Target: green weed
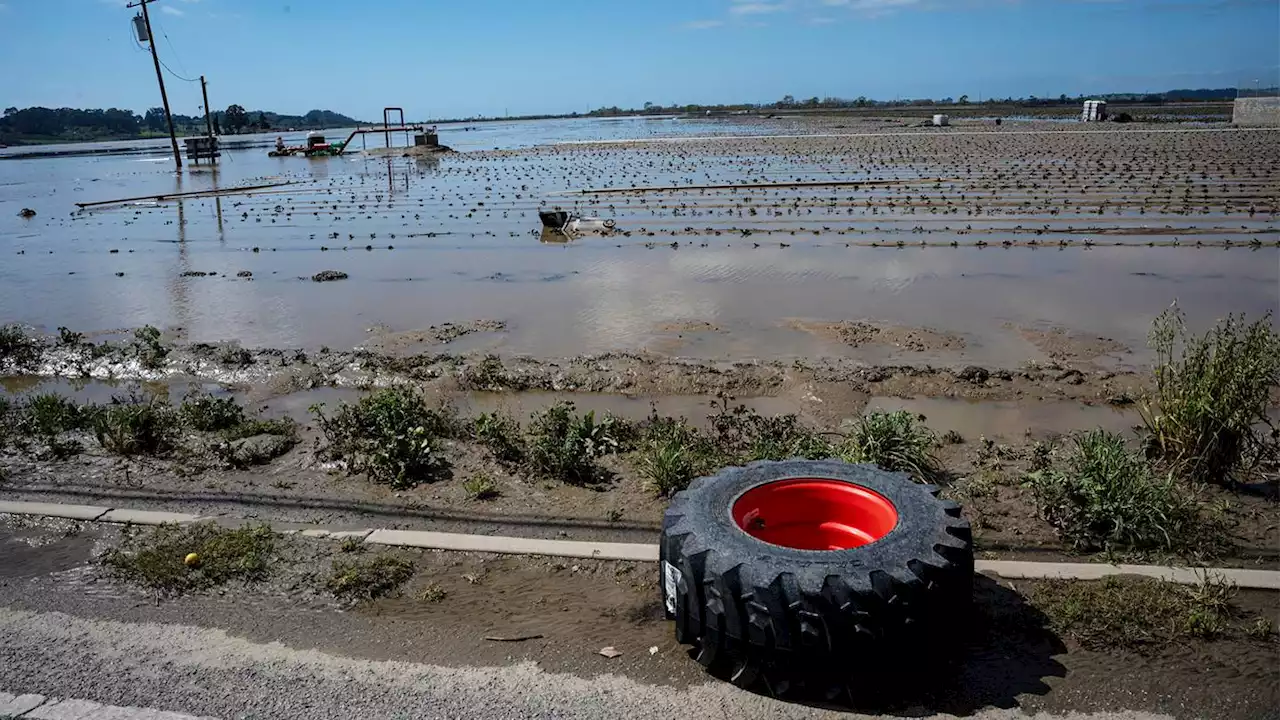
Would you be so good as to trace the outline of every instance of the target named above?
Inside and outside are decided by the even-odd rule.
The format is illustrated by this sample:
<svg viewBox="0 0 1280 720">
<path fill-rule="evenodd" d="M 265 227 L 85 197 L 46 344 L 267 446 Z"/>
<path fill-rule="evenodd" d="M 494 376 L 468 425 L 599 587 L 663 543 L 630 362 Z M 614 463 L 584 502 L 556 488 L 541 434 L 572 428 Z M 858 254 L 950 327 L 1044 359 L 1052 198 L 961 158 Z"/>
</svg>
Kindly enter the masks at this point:
<svg viewBox="0 0 1280 720">
<path fill-rule="evenodd" d="M 332 416 L 326 416 L 321 405 L 310 408 L 316 416 L 327 444 L 322 453 L 326 456 L 344 461 L 351 472 L 364 474 L 372 481 L 402 488 L 448 478 L 451 474 L 451 463 L 443 456 L 440 439 L 454 435 L 458 429 L 458 422 L 451 412 L 427 408 L 419 392 L 411 388 L 393 387 L 377 391 L 353 404 L 342 404 Z"/>
<path fill-rule="evenodd" d="M 133 346 L 134 353 L 144 368 L 151 369 L 157 369 L 163 366 L 165 359 L 169 353 L 169 348 L 165 347 L 161 341 L 161 331 L 153 326 L 147 325 L 134 331 L 135 340 Z"/>
<path fill-rule="evenodd" d="M 1028 474 L 1027 481 L 1034 494 L 1042 514 L 1074 548 L 1081 550 L 1137 551 L 1166 550 L 1212 553 L 1225 539 L 1221 522 L 1204 514 L 1194 495 L 1171 476 L 1154 472 L 1144 457 L 1128 447 L 1121 436 L 1099 429 L 1076 436 L 1063 465 Z"/>
<path fill-rule="evenodd" d="M 43 344 L 39 338 L 29 335 L 21 326 L 15 325 L 0 326 L 0 364 L 7 363 L 12 365 L 16 369 L 29 369 L 37 365 L 41 357 Z"/>
<path fill-rule="evenodd" d="M 118 577 L 166 595 L 177 595 L 218 586 L 230 580 L 257 581 L 266 578 L 275 548 L 276 535 L 266 526 L 225 529 L 211 523 L 186 524 L 170 524 L 158 526 L 147 532 L 126 538 L 120 547 L 108 550 L 100 561 Z M 193 564 L 186 564 L 186 557 L 193 552 L 198 558 Z"/>
<path fill-rule="evenodd" d="M 1030 594 L 1034 605 L 1048 617 L 1055 632 L 1074 640 L 1085 648 L 1097 650 L 1119 649 L 1143 652 L 1195 638 L 1212 639 L 1225 636 L 1248 635 L 1251 627 L 1242 623 L 1239 611 L 1231 604 L 1237 590 L 1234 585 L 1218 577 L 1206 577 L 1200 585 L 1185 586 L 1150 578 L 1112 578 L 1096 582 L 1050 580 L 1035 584 Z"/>
<path fill-rule="evenodd" d="M 209 432 L 229 430 L 246 422 L 243 407 L 232 397 L 216 397 L 208 393 L 190 394 L 184 399 L 179 411 L 189 426 L 196 430 Z"/>
<path fill-rule="evenodd" d="M 615 419 L 609 414 L 597 422 L 594 412 L 578 415 L 572 402 L 563 401 L 533 415 L 529 427 L 527 461 L 529 469 L 537 476 L 550 479 L 559 479 L 569 484 L 584 485 L 600 481 L 601 471 L 596 462 L 600 457 L 617 452 L 620 446 Z"/>
<path fill-rule="evenodd" d="M 366 559 L 339 560 L 334 562 L 325 584 L 327 590 L 341 601 L 367 601 L 393 594 L 412 577 L 415 567 L 412 562 L 386 555 L 380 555 Z"/>
<path fill-rule="evenodd" d="M 857 420 L 847 438 L 837 449 L 838 456 L 845 461 L 855 463 L 872 463 L 886 470 L 911 474 L 918 482 L 939 483 L 944 479 L 945 473 L 932 453 L 938 442 L 933 433 L 911 413 L 902 410 L 893 412 L 872 412 Z"/>
<path fill-rule="evenodd" d="M 463 483 L 463 487 L 469 499 L 481 501 L 497 498 L 500 494 L 496 483 L 489 475 L 481 473 L 467 478 Z"/>
<path fill-rule="evenodd" d="M 798 457 L 808 459 L 825 459 L 834 455 L 834 449 L 830 442 L 819 433 L 803 425 L 796 414 L 764 416 L 741 405 L 729 409 L 728 398 L 722 398 L 718 411 L 709 417 L 710 429 L 709 438 L 727 464 L 738 464 L 759 460 L 782 460 Z"/>
<path fill-rule="evenodd" d="M 475 440 L 489 450 L 497 461 L 505 465 L 514 466 L 523 462 L 526 450 L 519 423 L 509 415 L 501 412 L 479 414 L 472 424 L 472 435 Z"/>
<path fill-rule="evenodd" d="M 1156 354 L 1155 391 L 1140 403 L 1140 410 L 1148 432 L 1148 453 L 1180 476 L 1194 481 L 1223 483 L 1249 478 L 1261 464 L 1277 460 L 1276 429 L 1265 432 L 1258 428 L 1271 425 L 1267 415 L 1271 390 L 1280 384 L 1280 335 L 1271 326 L 1270 312 L 1251 324 L 1245 324 L 1243 317 L 1229 316 L 1200 337 L 1190 336 L 1177 306 L 1167 309 L 1155 321 L 1148 341 Z"/>
<path fill-rule="evenodd" d="M 694 428 L 690 427 L 684 419 L 660 418 L 654 415 L 645 426 L 639 452 L 635 463 L 639 473 L 659 496 L 668 497 L 686 488 L 694 478 L 712 471 L 719 455 L 709 440 Z"/>
<path fill-rule="evenodd" d="M 169 404 L 153 396 L 145 400 L 135 397 L 124 400 L 114 399 L 111 404 L 100 407 L 93 417 L 93 430 L 100 445 L 109 452 L 125 456 L 140 455 L 163 456 L 173 452 L 179 436 L 180 416 Z"/>
</svg>

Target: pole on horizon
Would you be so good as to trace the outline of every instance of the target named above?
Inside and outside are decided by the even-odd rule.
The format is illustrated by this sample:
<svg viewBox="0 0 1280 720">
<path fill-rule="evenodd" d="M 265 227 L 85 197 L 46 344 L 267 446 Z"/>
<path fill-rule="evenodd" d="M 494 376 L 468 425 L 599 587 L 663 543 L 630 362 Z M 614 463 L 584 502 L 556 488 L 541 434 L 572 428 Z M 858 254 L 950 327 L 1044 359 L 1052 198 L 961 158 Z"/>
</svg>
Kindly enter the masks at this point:
<svg viewBox="0 0 1280 720">
<path fill-rule="evenodd" d="M 181 171 L 182 165 L 181 158 L 166 91 L 153 33 L 150 25 L 147 5 L 156 0 L 138 0 L 138 2 L 128 3 L 127 8 L 141 7 L 143 20 L 146 30 L 147 40 L 151 53 L 161 93 L 163 107 L 167 121 L 176 168 Z"/>
</svg>

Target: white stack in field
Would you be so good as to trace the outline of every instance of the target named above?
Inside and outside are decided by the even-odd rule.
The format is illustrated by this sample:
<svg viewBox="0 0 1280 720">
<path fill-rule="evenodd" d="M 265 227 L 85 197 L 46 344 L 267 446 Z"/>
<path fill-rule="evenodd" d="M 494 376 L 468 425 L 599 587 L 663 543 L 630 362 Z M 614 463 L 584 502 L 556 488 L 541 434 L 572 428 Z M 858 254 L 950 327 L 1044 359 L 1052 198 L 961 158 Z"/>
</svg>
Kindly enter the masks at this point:
<svg viewBox="0 0 1280 720">
<path fill-rule="evenodd" d="M 1081 120 L 1085 122 L 1098 122 L 1106 120 L 1107 116 L 1106 112 L 1107 102 L 1100 100 L 1088 100 L 1084 102 Z"/>
<path fill-rule="evenodd" d="M 933 114 L 932 125 L 938 127 L 949 126 L 949 116 L 942 114 Z"/>
</svg>

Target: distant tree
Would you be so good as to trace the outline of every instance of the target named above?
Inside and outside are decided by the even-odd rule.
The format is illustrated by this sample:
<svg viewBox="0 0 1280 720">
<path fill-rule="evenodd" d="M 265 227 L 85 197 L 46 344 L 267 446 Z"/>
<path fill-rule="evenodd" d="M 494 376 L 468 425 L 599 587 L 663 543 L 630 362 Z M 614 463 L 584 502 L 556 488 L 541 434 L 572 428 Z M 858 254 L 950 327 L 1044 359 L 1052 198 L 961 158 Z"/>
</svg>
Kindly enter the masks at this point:
<svg viewBox="0 0 1280 720">
<path fill-rule="evenodd" d="M 271 126 L 269 122 L 266 118 L 265 113 L 261 112 L 260 111 L 256 125 L 259 129 L 264 130 L 269 130 Z"/>
<path fill-rule="evenodd" d="M 966 93 L 957 100 L 960 105 L 967 105 L 969 102 L 969 97 Z"/>
<path fill-rule="evenodd" d="M 237 133 L 248 124 L 248 117 L 244 108 L 237 104 L 231 104 L 225 112 L 224 116 L 228 129 L 233 133 Z"/>
<path fill-rule="evenodd" d="M 856 106 L 861 107 L 866 107 L 868 103 L 868 100 L 866 96 L 859 96 L 855 101 Z"/>
<path fill-rule="evenodd" d="M 166 121 L 163 108 L 159 107 L 155 107 L 147 110 L 144 116 L 143 123 L 147 129 L 158 132 L 164 130 L 166 126 Z"/>
<path fill-rule="evenodd" d="M 644 112 L 648 112 L 652 111 L 655 106 L 652 102 L 645 102 L 643 106 Z"/>
<path fill-rule="evenodd" d="M 796 104 L 795 98 L 791 95 L 785 95 L 776 105 L 779 107 L 790 107 Z"/>
<path fill-rule="evenodd" d="M 212 122 L 214 134 L 220 136 L 222 133 L 219 120 L 219 116 L 215 114 L 212 117 Z"/>
<path fill-rule="evenodd" d="M 1059 96 L 1058 102 L 1061 104 L 1066 104 L 1070 102 L 1069 97 L 1064 93 Z"/>
<path fill-rule="evenodd" d="M 16 114 L 20 111 L 15 107 L 8 107 L 3 112 L 3 116 L 6 117 Z"/>
</svg>

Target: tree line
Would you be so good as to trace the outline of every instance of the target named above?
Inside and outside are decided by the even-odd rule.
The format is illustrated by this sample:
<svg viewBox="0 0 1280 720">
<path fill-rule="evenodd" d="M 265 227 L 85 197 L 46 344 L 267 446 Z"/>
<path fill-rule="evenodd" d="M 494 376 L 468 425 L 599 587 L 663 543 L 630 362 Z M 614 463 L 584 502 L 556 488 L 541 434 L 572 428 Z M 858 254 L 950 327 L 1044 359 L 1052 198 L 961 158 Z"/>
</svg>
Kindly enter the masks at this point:
<svg viewBox="0 0 1280 720">
<path fill-rule="evenodd" d="M 139 115 L 128 109 L 86 109 L 33 107 L 22 109 L 8 107 L 0 115 L 0 144 L 12 144 L 129 139 L 167 134 L 168 127 L 162 107 L 154 107 Z M 357 125 L 357 120 L 328 110 L 313 110 L 303 115 L 287 115 L 264 111 L 251 112 L 234 103 L 225 110 L 211 113 L 211 120 L 216 134 L 232 134 L 244 132 L 260 132 L 278 129 L 314 129 Z M 173 114 L 174 130 L 181 135 L 203 134 L 208 130 L 204 116 Z"/>
</svg>

